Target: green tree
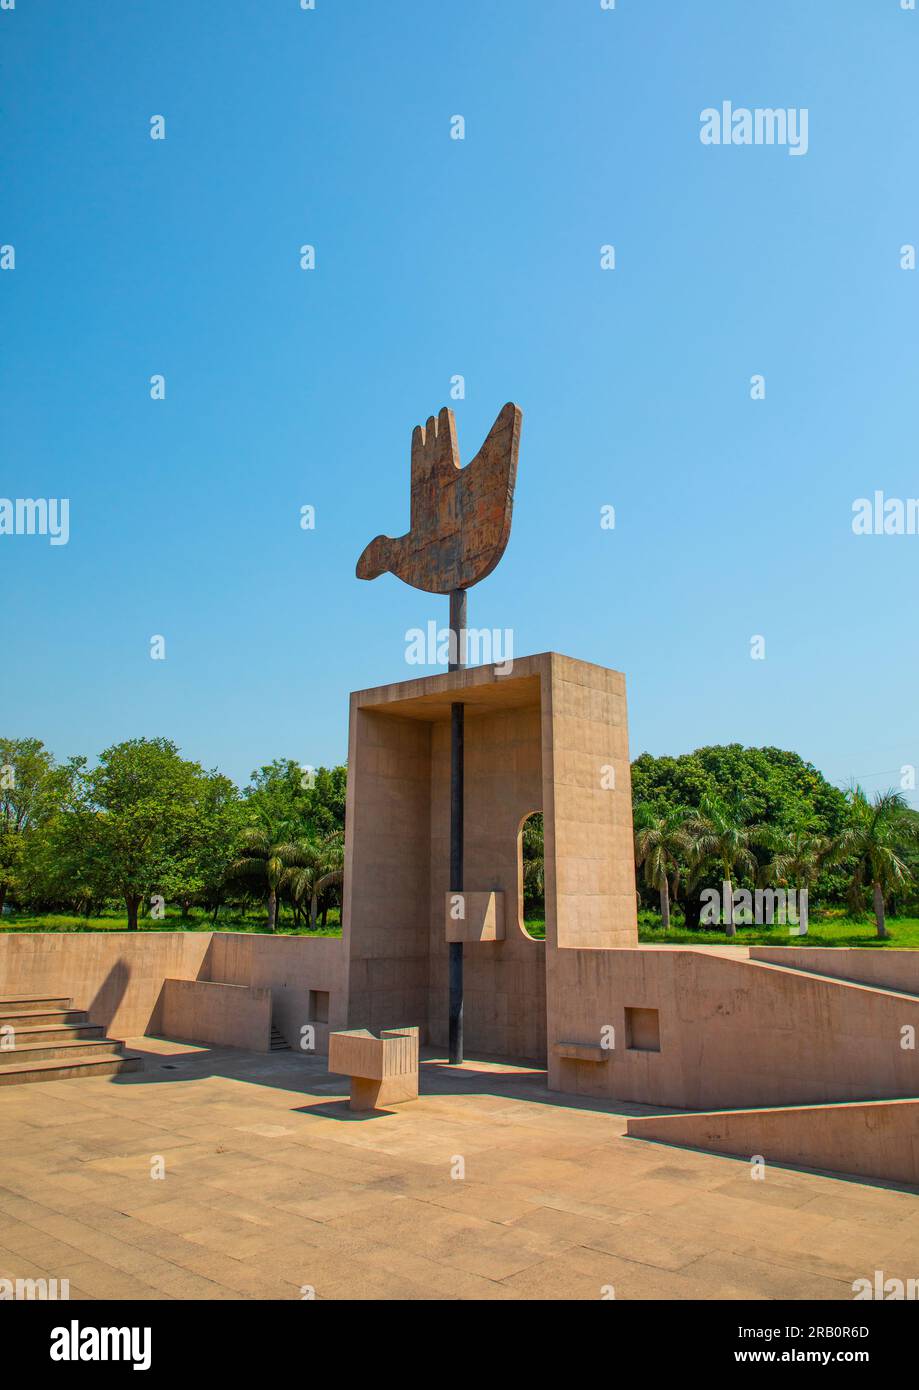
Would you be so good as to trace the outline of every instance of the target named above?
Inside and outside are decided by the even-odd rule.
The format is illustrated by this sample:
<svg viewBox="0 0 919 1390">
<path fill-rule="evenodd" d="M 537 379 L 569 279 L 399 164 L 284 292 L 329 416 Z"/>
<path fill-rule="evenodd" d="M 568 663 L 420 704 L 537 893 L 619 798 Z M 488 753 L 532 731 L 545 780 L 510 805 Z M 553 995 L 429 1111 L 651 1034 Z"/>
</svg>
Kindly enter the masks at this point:
<svg viewBox="0 0 919 1390">
<path fill-rule="evenodd" d="M 259 823 L 286 824 L 293 839 L 320 839 L 336 830 L 344 831 L 347 773 L 345 766 L 314 769 L 290 759 L 277 759 L 252 773 L 250 783 L 244 794 L 248 806 Z"/>
<path fill-rule="evenodd" d="M 679 757 L 655 757 L 644 753 L 634 760 L 631 767 L 633 803 L 650 802 L 660 810 L 682 806 L 698 809 L 704 794 L 712 794 L 726 801 L 737 795 L 748 805 L 751 818 L 754 822 L 789 825 L 807 822 L 823 833 L 836 834 L 846 821 L 845 793 L 828 782 L 818 770 L 795 753 L 771 747 L 749 749 L 739 744 L 706 746 Z"/>
<path fill-rule="evenodd" d="M 321 839 L 328 837 L 337 832 L 344 833 L 345 825 L 347 782 L 347 768 L 343 764 L 332 768 L 320 767 L 312 774 L 307 774 L 304 791 L 305 815 L 308 832 Z"/>
<path fill-rule="evenodd" d="M 854 786 L 847 794 L 849 820 L 835 841 L 833 852 L 836 858 L 854 861 L 850 890 L 852 906 L 859 911 L 863 906 L 863 893 L 866 886 L 871 887 L 878 939 L 887 939 L 890 935 L 885 924 L 885 897 L 898 888 L 908 886 L 912 876 L 904 855 L 919 844 L 919 817 L 911 810 L 902 794 L 892 790 L 877 794 L 870 800 L 860 786 Z"/>
<path fill-rule="evenodd" d="M 57 767 L 52 756 L 41 741 L 33 738 L 22 739 L 2 738 L 0 742 L 0 913 L 8 894 L 16 891 L 24 872 L 28 873 L 28 850 L 35 845 L 39 830 L 51 817 L 60 801 L 65 784 L 64 775 Z"/>
<path fill-rule="evenodd" d="M 77 810 L 90 867 L 90 877 L 96 884 L 105 883 L 125 901 L 129 930 L 137 930 L 139 906 L 154 892 L 169 896 L 181 874 L 188 840 L 193 837 L 203 774 L 200 764 L 182 759 L 175 744 L 163 738 L 137 738 L 112 746 L 101 753 L 98 766 L 84 775 L 84 805 Z"/>
<path fill-rule="evenodd" d="M 300 904 L 308 899 L 310 903 L 310 930 L 316 930 L 319 898 L 343 882 L 344 845 L 342 832 L 336 831 L 318 841 L 309 841 L 302 845 L 304 863 L 298 866 L 292 865 L 287 871 L 281 884 L 289 893 L 296 912 L 300 911 Z M 323 925 L 325 920 L 324 908 Z"/>
<path fill-rule="evenodd" d="M 242 881 L 261 896 L 267 898 L 269 931 L 275 931 L 277 923 L 279 892 L 288 882 L 291 870 L 308 867 L 315 849 L 309 841 L 298 841 L 291 838 L 289 821 L 275 821 L 263 810 L 260 824 L 248 825 L 241 833 L 237 856 L 229 865 L 227 877 Z"/>
<path fill-rule="evenodd" d="M 59 908 L 63 906 L 91 915 L 94 905 L 102 903 L 115 890 L 100 845 L 98 812 L 88 803 L 85 780 L 87 759 L 81 757 L 72 759 L 61 770 L 64 781 L 60 800 L 33 838 L 22 877 L 23 895 L 34 906 Z"/>
<path fill-rule="evenodd" d="M 660 895 L 660 907 L 663 931 L 670 928 L 671 883 L 675 899 L 677 895 L 682 868 L 691 851 L 691 841 L 687 832 L 688 808 L 676 807 L 660 812 L 646 802 L 636 807 L 634 816 L 636 865 L 644 870 L 645 880 L 649 887 L 657 889 Z"/>
<path fill-rule="evenodd" d="M 811 826 L 814 833 L 832 837 L 839 833 L 847 817 L 845 795 L 796 753 L 771 747 L 746 748 L 739 744 L 707 746 L 677 757 L 654 757 L 643 753 L 631 765 L 634 804 L 650 803 L 658 813 L 684 805 L 698 812 L 706 794 L 728 803 L 739 795 L 751 823 L 767 824 L 779 830 L 804 824 Z M 686 925 L 698 926 L 702 890 L 719 886 L 723 880 L 714 860 L 710 859 L 685 876 L 681 896 Z M 824 863 L 814 889 L 822 898 L 843 901 L 846 888 L 846 876 L 830 856 Z M 751 853 L 760 868 L 766 861 L 769 850 L 751 837 Z M 753 865 L 736 870 L 751 886 L 755 882 Z"/>
<path fill-rule="evenodd" d="M 742 795 L 737 794 L 729 801 L 707 792 L 701 799 L 699 809 L 688 817 L 684 823 L 696 875 L 710 863 L 720 868 L 725 886 L 727 906 L 726 936 L 736 936 L 733 907 L 733 883 L 736 872 L 756 875 L 757 861 L 752 847 L 761 833 L 760 828 L 751 824 L 752 806 Z"/>
<path fill-rule="evenodd" d="M 162 891 L 180 904 L 184 916 L 188 915 L 192 903 L 200 903 L 212 910 L 214 921 L 226 894 L 229 867 L 237 857 L 239 836 L 244 824 L 244 807 L 236 787 L 230 779 L 214 770 L 198 778 L 193 806 L 187 820 L 187 831 Z"/>
<path fill-rule="evenodd" d="M 799 895 L 798 901 L 799 925 L 805 935 L 807 930 L 809 895 L 833 853 L 833 840 L 824 834 L 816 832 L 808 824 L 799 824 L 789 828 L 774 826 L 763 827 L 758 837 L 759 844 L 770 853 L 768 860 L 760 869 L 759 876 L 762 883 L 796 891 Z M 800 897 L 802 889 L 806 896 Z"/>
</svg>

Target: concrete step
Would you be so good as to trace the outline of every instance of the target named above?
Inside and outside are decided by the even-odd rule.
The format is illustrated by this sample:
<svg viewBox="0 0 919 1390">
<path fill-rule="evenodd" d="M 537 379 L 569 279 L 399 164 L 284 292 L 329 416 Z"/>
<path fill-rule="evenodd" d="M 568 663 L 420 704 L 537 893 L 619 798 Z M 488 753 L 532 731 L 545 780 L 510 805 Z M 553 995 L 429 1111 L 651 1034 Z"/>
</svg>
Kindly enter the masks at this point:
<svg viewBox="0 0 919 1390">
<path fill-rule="evenodd" d="M 110 1055 L 117 1050 L 118 1044 L 111 1039 L 101 1036 L 87 1039 L 75 1038 L 43 1043 L 29 1042 L 22 1043 L 17 1036 L 16 1045 L 13 1049 L 0 1048 L 0 1071 L 21 1062 L 40 1061 L 54 1059 L 65 1061 L 81 1060 L 86 1057 Z"/>
<path fill-rule="evenodd" d="M 143 1059 L 140 1055 L 109 1052 L 80 1061 L 53 1059 L 26 1062 L 22 1061 L 14 1066 L 0 1068 L 0 1086 L 93 1077 L 134 1072 L 143 1069 Z"/>
<path fill-rule="evenodd" d="M 81 1009 L 65 1008 L 54 1009 L 50 1008 L 31 1009 L 6 1012 L 0 1008 L 0 1028 L 7 1024 L 17 1029 L 21 1027 L 57 1024 L 67 1024 L 80 1025 L 88 1022 L 86 1011 Z"/>
<path fill-rule="evenodd" d="M 270 1036 L 270 1051 L 287 1050 L 291 1050 L 288 1042 L 276 1025 L 272 1024 Z"/>
<path fill-rule="evenodd" d="M 80 1024 L 56 1024 L 19 1026 L 14 1024 L 6 1024 L 14 1029 L 13 1037 L 16 1044 L 48 1044 L 75 1039 L 91 1040 L 104 1038 L 104 1031 L 101 1025 L 84 1023 Z"/>
<path fill-rule="evenodd" d="M 28 995 L 26 996 L 0 996 L 0 1017 L 13 1013 L 32 1012 L 43 1009 L 66 1009 L 72 1006 L 72 998 L 63 996 L 47 995 Z"/>
</svg>

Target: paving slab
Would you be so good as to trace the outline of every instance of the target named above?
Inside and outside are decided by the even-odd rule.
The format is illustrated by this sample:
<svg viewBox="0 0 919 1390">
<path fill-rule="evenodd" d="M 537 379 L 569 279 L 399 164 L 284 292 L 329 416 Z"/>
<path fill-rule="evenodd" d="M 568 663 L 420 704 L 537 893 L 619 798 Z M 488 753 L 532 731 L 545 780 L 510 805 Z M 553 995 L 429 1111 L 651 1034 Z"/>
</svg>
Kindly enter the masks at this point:
<svg viewBox="0 0 919 1390">
<path fill-rule="evenodd" d="M 322 1059 L 295 1053 L 261 1054 L 135 1038 L 127 1046 L 146 1060 L 143 1072 L 49 1083 L 0 1091 L 0 1277 L 69 1278 L 73 1298 L 430 1300 L 605 1299 L 852 1299 L 852 1282 L 883 1268 L 886 1277 L 913 1278 L 919 1239 L 919 1191 L 770 1165 L 761 1181 L 738 1159 L 667 1147 L 625 1136 L 627 1117 L 648 1110 L 550 1093 L 539 1069 L 480 1058 L 451 1069 L 434 1053 L 424 1057 L 419 1101 L 360 1117 L 348 1109 L 346 1081 L 329 1075 Z"/>
</svg>

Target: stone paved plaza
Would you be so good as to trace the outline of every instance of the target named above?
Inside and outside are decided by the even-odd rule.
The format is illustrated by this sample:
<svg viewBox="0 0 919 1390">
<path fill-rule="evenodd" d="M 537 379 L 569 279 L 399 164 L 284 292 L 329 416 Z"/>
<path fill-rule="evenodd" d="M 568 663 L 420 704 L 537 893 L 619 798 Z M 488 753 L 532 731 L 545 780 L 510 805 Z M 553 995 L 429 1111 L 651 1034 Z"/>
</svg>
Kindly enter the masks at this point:
<svg viewBox="0 0 919 1390">
<path fill-rule="evenodd" d="M 0 1278 L 69 1277 L 72 1298 L 297 1299 L 308 1285 L 319 1299 L 600 1299 L 611 1285 L 617 1299 L 852 1299 L 852 1281 L 880 1270 L 900 1279 L 919 1275 L 919 1193 L 776 1167 L 754 1182 L 744 1161 L 669 1148 L 624 1136 L 625 1118 L 641 1107 L 604 1108 L 547 1092 L 544 1072 L 471 1060 L 457 1070 L 431 1055 L 422 1063 L 421 1100 L 399 1110 L 359 1117 L 347 1109 L 347 1078 L 329 1076 L 322 1062 L 288 1052 L 264 1055 L 141 1038 L 128 1045 L 146 1056 L 143 1073 L 0 1088 Z M 165 1178 L 150 1177 L 158 1155 L 165 1162 Z"/>
</svg>

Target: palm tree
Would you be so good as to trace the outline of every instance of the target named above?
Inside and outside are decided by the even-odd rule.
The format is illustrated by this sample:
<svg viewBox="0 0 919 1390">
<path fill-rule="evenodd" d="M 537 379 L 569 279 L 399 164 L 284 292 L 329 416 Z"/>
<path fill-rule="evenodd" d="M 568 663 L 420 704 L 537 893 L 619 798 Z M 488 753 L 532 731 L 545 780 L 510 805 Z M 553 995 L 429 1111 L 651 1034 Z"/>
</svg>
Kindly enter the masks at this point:
<svg viewBox="0 0 919 1390">
<path fill-rule="evenodd" d="M 278 906 L 278 892 L 287 874 L 295 867 L 307 863 L 310 847 L 300 842 L 287 838 L 288 822 L 272 822 L 265 817 L 263 826 L 249 826 L 241 833 L 238 857 L 231 863 L 227 871 L 229 877 L 246 879 L 268 894 L 268 930 L 273 932 L 276 926 Z"/>
<path fill-rule="evenodd" d="M 670 885 L 673 880 L 673 897 L 677 897 L 682 864 L 691 851 L 691 842 L 685 828 L 690 813 L 684 806 L 660 812 L 647 802 L 635 807 L 635 855 L 637 867 L 643 867 L 645 883 L 659 891 L 662 930 L 667 931 L 670 925 Z"/>
<path fill-rule="evenodd" d="M 770 851 L 771 857 L 761 870 L 760 879 L 763 884 L 771 883 L 784 888 L 790 887 L 805 895 L 799 896 L 798 921 L 801 935 L 806 934 L 808 922 L 808 894 L 827 862 L 834 855 L 834 841 L 803 823 L 790 827 L 764 826 L 757 842 Z"/>
<path fill-rule="evenodd" d="M 342 831 L 335 831 L 319 842 L 311 841 L 302 844 L 302 861 L 288 869 L 283 878 L 283 886 L 289 891 L 296 910 L 307 896 L 310 900 L 310 930 L 316 930 L 319 897 L 329 888 L 343 883 L 344 843 Z"/>
<path fill-rule="evenodd" d="M 849 809 L 849 821 L 835 841 L 833 855 L 835 859 L 855 859 L 855 865 L 850 890 L 850 900 L 853 906 L 862 907 L 864 886 L 871 884 L 878 939 L 888 939 L 890 934 L 885 925 L 885 896 L 909 883 L 912 875 L 903 857 L 904 851 L 919 844 L 919 820 L 901 793 L 892 790 L 878 792 L 871 801 L 861 787 L 856 785 L 846 792 Z"/>
<path fill-rule="evenodd" d="M 712 863 L 721 868 L 726 892 L 727 919 L 724 925 L 726 936 L 736 936 L 733 908 L 733 879 L 736 870 L 756 874 L 757 863 L 752 847 L 762 833 L 760 827 L 751 824 L 751 808 L 743 796 L 737 795 L 729 803 L 711 792 L 702 796 L 698 810 L 690 815 L 685 824 L 685 832 L 690 839 L 694 878 L 698 878 L 707 864 Z"/>
</svg>

